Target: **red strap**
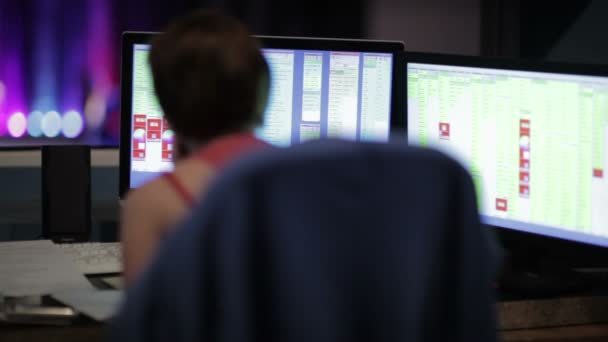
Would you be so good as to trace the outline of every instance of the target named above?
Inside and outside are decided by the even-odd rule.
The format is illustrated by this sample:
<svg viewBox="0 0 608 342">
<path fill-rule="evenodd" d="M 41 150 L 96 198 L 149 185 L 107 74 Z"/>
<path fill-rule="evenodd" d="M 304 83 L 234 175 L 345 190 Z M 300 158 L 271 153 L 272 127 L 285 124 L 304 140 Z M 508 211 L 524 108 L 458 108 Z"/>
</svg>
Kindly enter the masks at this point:
<svg viewBox="0 0 608 342">
<path fill-rule="evenodd" d="M 227 163 L 235 159 L 240 155 L 246 152 L 258 149 L 268 145 L 267 143 L 257 138 L 252 133 L 237 133 L 218 138 L 203 147 L 198 154 L 198 158 L 211 165 L 215 170 L 220 169 Z"/>
<path fill-rule="evenodd" d="M 269 146 L 266 142 L 256 138 L 252 133 L 236 133 L 217 138 L 209 143 L 198 152 L 197 157 L 201 160 L 210 165 L 213 169 L 218 170 L 222 168 L 226 164 L 235 159 L 240 155 L 246 152 L 258 149 L 262 147 Z M 175 190 L 185 203 L 191 208 L 195 205 L 196 200 L 188 190 L 173 173 L 167 173 L 163 176 Z"/>
<path fill-rule="evenodd" d="M 174 173 L 164 173 L 164 177 L 168 182 L 174 189 L 179 196 L 189 207 L 194 207 L 195 201 L 191 194 L 181 182 L 177 178 Z"/>
</svg>

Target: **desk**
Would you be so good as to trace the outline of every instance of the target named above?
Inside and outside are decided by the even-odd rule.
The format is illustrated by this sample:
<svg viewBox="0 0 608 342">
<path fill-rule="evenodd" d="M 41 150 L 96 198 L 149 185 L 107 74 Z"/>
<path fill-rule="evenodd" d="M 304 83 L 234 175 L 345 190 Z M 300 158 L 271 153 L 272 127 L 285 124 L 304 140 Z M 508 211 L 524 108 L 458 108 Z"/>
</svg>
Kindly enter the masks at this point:
<svg viewBox="0 0 608 342">
<path fill-rule="evenodd" d="M 106 324 L 97 322 L 83 316 L 78 316 L 72 325 L 60 326 L 38 325 L 29 325 L 9 324 L 0 322 L 0 341 L 5 342 L 32 342 L 36 341 L 53 342 L 69 342 L 73 341 L 96 342 L 109 342 L 108 333 Z M 86 277 L 93 286 L 99 289 L 107 289 L 111 288 L 101 280 L 107 276 L 99 276 L 95 275 Z M 55 300 L 50 300 L 51 306 L 56 304 Z"/>
<path fill-rule="evenodd" d="M 507 331 L 501 331 L 502 342 L 528 342 L 532 341 L 573 342 L 608 341 L 608 324 L 600 324 L 598 325 L 585 325 L 560 327 L 537 329 L 527 329 Z"/>
<path fill-rule="evenodd" d="M 502 341 L 508 342 L 539 341 L 564 342 L 581 341 L 608 341 L 608 296 L 587 296 L 578 297 L 536 300 L 502 302 L 497 304 L 497 310 L 499 314 L 499 327 Z M 107 336 L 106 325 L 91 322 L 87 322 L 72 326 L 60 327 L 14 326 L 0 325 L 0 342 L 23 342 L 36 341 L 55 342 L 84 341 L 89 342 L 104 341 Z"/>
<path fill-rule="evenodd" d="M 5 325 L 0 325 L 0 340 L 3 342 L 31 342 L 35 341 L 54 342 L 70 342 L 74 341 L 95 342 L 108 342 L 108 336 L 105 325 L 91 322 L 72 326 L 60 326 L 56 327 L 48 326 L 27 326 Z"/>
<path fill-rule="evenodd" d="M 503 330 L 530 329 L 535 329 L 539 327 L 558 327 L 597 324 L 606 324 L 608 327 L 608 296 L 602 295 L 590 296 L 571 297 L 544 299 L 511 301 L 499 302 L 497 305 L 497 311 L 499 314 L 499 327 Z"/>
<path fill-rule="evenodd" d="M 61 342 L 83 341 L 90 342 L 108 342 L 107 338 L 108 334 L 104 325 L 91 323 L 79 326 L 55 327 L 8 326 L 0 326 L 0 339 L 4 342 L 28 342 L 32 341 Z M 600 325 L 588 325 L 535 329 L 529 329 L 506 331 L 501 331 L 500 334 L 503 342 L 528 342 L 532 341 L 547 342 L 567 342 L 608 341 L 608 324 L 602 324 Z"/>
</svg>

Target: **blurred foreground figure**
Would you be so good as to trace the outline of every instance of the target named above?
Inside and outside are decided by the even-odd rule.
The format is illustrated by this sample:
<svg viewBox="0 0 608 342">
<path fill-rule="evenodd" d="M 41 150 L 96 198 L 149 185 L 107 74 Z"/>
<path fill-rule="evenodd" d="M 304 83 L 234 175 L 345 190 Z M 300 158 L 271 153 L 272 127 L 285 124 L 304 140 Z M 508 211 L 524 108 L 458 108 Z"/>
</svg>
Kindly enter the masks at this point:
<svg viewBox="0 0 608 342">
<path fill-rule="evenodd" d="M 253 129 L 261 124 L 269 90 L 269 70 L 257 41 L 243 25 L 235 19 L 218 13 L 201 10 L 179 19 L 169 26 L 168 30 L 153 40 L 149 58 L 155 91 L 167 121 L 175 133 L 175 167 L 174 171 L 152 181 L 129 193 L 124 206 L 121 222 L 121 239 L 123 243 L 124 275 L 128 283 L 135 279 L 148 263 L 163 239 L 170 234 L 173 227 L 201 200 L 210 181 L 219 170 L 248 152 L 268 145 L 254 136 Z"/>
<path fill-rule="evenodd" d="M 205 200 L 163 246 L 150 267 L 129 291 L 121 312 L 113 322 L 113 341 L 240 341 L 286 342 L 387 341 L 496 341 L 494 298 L 491 284 L 498 264 L 492 238 L 480 225 L 472 179 L 458 163 L 437 152 L 398 145 L 323 140 L 283 149 L 261 152 L 228 168 L 211 188 Z"/>
</svg>

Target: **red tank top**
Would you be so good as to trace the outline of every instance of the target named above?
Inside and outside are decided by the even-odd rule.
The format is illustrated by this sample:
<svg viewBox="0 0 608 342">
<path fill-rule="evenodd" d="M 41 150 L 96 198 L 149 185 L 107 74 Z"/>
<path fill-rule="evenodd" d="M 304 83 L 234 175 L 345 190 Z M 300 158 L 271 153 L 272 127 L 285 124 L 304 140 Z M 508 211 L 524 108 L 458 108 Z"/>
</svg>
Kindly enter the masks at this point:
<svg viewBox="0 0 608 342">
<path fill-rule="evenodd" d="M 245 153 L 265 147 L 269 146 L 267 143 L 257 138 L 252 133 L 236 133 L 223 136 L 215 139 L 200 149 L 193 157 L 201 160 L 210 165 L 214 170 L 218 170 Z M 189 207 L 193 207 L 196 203 L 196 199 L 173 173 L 165 173 L 164 177 L 179 196 Z"/>
</svg>

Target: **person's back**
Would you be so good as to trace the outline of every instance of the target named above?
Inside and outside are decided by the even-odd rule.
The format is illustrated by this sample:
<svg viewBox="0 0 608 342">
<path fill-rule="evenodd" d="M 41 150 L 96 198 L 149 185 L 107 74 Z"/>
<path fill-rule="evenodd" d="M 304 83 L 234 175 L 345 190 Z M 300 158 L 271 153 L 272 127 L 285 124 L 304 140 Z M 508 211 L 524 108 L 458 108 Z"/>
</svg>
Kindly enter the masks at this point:
<svg viewBox="0 0 608 342">
<path fill-rule="evenodd" d="M 128 283 L 141 272 L 161 241 L 203 195 L 208 184 L 218 170 L 247 152 L 267 145 L 253 136 L 252 129 L 261 123 L 270 81 L 268 67 L 257 43 L 244 26 L 234 19 L 213 12 L 199 11 L 177 21 L 153 42 L 149 58 L 156 93 L 167 120 L 175 133 L 176 162 L 174 171 L 146 184 L 129 194 L 123 208 L 121 223 L 121 238 L 123 245 L 124 274 Z"/>
<path fill-rule="evenodd" d="M 481 227 L 472 179 L 461 165 L 438 152 L 400 145 L 344 142 L 326 140 L 310 142 L 285 149 L 262 152 L 229 168 L 212 186 L 207 199 L 161 249 L 152 265 L 128 292 L 122 310 L 113 323 L 114 341 L 328 341 L 496 341 L 494 297 L 491 285 L 498 261 L 491 231 Z"/>
</svg>

